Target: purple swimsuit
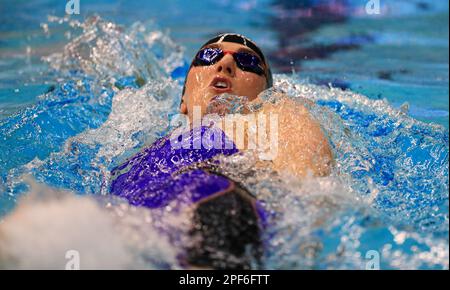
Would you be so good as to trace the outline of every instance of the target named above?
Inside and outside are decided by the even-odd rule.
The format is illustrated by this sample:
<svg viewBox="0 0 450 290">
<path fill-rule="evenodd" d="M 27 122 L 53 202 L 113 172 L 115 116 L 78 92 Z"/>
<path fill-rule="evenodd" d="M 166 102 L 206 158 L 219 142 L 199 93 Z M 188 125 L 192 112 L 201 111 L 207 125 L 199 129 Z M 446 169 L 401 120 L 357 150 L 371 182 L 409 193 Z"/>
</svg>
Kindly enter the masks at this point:
<svg viewBox="0 0 450 290">
<path fill-rule="evenodd" d="M 186 248 L 185 264 L 216 268 L 249 268 L 250 261 L 261 255 L 260 229 L 264 227 L 266 218 L 262 208 L 253 196 L 241 185 L 221 174 L 211 170 L 211 163 L 207 166 L 208 160 L 221 154 L 227 156 L 238 153 L 236 146 L 226 136 L 220 129 L 205 127 L 193 128 L 183 139 L 172 139 L 168 136 L 162 138 L 121 165 L 112 170 L 113 180 L 111 184 L 111 193 L 126 199 L 133 205 L 151 208 L 161 208 L 176 200 L 178 205 L 192 206 L 196 208 L 194 224 L 200 225 L 191 230 L 192 235 L 199 234 L 203 237 L 202 241 L 194 247 Z M 219 146 L 213 146 L 223 149 L 207 148 L 201 145 L 199 149 L 191 149 L 201 140 L 214 141 L 214 136 L 221 136 Z M 248 244 L 255 249 L 254 253 L 250 258 L 245 252 Z M 227 253 L 225 258 L 213 258 L 218 251 L 223 251 Z"/>
</svg>

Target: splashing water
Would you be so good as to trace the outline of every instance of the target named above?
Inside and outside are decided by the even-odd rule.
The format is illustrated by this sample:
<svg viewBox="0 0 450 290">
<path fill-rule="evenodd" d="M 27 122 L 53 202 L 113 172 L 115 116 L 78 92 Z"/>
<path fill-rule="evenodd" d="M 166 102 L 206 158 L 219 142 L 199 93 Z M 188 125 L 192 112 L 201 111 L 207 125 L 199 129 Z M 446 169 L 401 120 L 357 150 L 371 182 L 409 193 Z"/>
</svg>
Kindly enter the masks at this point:
<svg viewBox="0 0 450 290">
<path fill-rule="evenodd" d="M 135 24 L 126 29 L 94 16 L 82 24 L 54 18 L 55 23 L 69 24 L 71 34 L 80 33 L 66 45 L 63 52 L 46 58 L 58 79 L 59 85 L 41 97 L 37 104 L 0 121 L 0 210 L 5 222 L 0 227 L 0 242 L 5 237 L 15 241 L 27 241 L 32 229 L 26 222 L 42 215 L 35 224 L 48 224 L 53 213 L 72 222 L 78 217 L 98 221 L 108 235 L 120 234 L 113 244 L 106 247 L 117 254 L 115 262 L 99 259 L 107 264 L 90 264 L 94 268 L 178 268 L 175 256 L 176 246 L 165 243 L 153 230 L 159 226 L 147 221 L 156 213 L 130 207 L 124 201 L 108 197 L 110 170 L 169 131 L 169 120 L 177 111 L 181 89 L 180 80 L 186 71 L 186 63 L 183 59 L 183 49 L 153 25 Z M 370 251 L 378 251 L 382 268 L 424 269 L 448 269 L 448 154 L 449 150 L 448 131 L 441 126 L 423 123 L 412 118 L 405 111 L 394 109 L 386 100 L 371 100 L 362 95 L 334 88 L 313 85 L 294 76 L 275 75 L 274 88 L 265 92 L 262 98 L 271 102 L 280 90 L 296 101 L 302 97 L 315 102 L 308 105 L 313 117 L 320 123 L 331 143 L 336 166 L 329 177 L 299 179 L 253 166 L 255 159 L 251 153 L 219 158 L 225 173 L 243 184 L 263 200 L 265 208 L 273 214 L 273 222 L 266 232 L 268 244 L 263 268 L 276 269 L 341 269 L 348 268 L 365 269 L 368 261 L 366 254 Z M 78 197 L 55 190 L 60 198 L 38 198 L 36 213 L 48 211 L 48 215 L 37 214 L 23 220 L 17 218 L 18 212 L 31 211 L 31 201 L 17 201 L 25 192 L 32 196 L 47 196 L 39 193 L 50 189 L 26 185 L 23 176 L 29 174 L 46 185 L 87 196 Z M 42 246 L 55 239 L 62 245 L 66 242 L 61 224 L 40 236 Z M 17 259 L 27 246 L 26 242 L 2 249 Z M 105 238 L 94 235 L 90 237 L 97 246 L 92 251 L 104 245 Z M 89 232 L 90 225 L 81 221 L 74 226 L 81 232 Z M 11 231 L 15 223 L 23 227 L 23 231 Z M 124 236 L 132 236 L 131 242 L 124 242 Z M 57 262 L 50 261 L 48 267 L 56 267 Z M 37 264 L 20 265 L 16 267 L 32 267 Z"/>
<path fill-rule="evenodd" d="M 24 177 L 30 185 L 31 194 L 23 198 L 15 211 L 5 219 L 5 223 L 0 227 L 0 236 L 5 237 L 0 240 L 0 268 L 11 269 L 64 269 L 67 262 L 64 258 L 67 250 L 76 250 L 80 255 L 80 264 L 83 269 L 162 269 L 174 267 L 176 259 L 176 251 L 166 238 L 158 233 L 154 226 L 155 214 L 140 208 L 132 207 L 112 197 L 105 199 L 98 199 L 76 196 L 69 192 L 51 189 L 47 186 L 35 183 L 31 177 Z M 182 223 L 179 217 L 172 217 L 171 222 Z M 38 230 L 40 238 L 35 235 Z"/>
</svg>

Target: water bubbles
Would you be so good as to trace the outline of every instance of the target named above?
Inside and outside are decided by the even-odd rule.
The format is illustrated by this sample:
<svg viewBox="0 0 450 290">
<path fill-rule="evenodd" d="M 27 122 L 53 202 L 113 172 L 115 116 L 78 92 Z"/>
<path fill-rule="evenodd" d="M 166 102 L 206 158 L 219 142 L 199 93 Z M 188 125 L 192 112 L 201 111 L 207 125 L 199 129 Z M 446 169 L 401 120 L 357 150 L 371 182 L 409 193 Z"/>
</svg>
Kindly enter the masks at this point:
<svg viewBox="0 0 450 290">
<path fill-rule="evenodd" d="M 385 266 L 394 268 L 449 267 L 442 257 L 448 256 L 448 210 L 448 132 L 440 126 L 420 122 L 393 108 L 384 100 L 370 100 L 363 96 L 350 92 L 332 88 L 320 87 L 297 81 L 288 76 L 276 76 L 275 89 L 262 95 L 263 101 L 272 102 L 279 89 L 301 102 L 300 96 L 316 103 L 305 103 L 315 119 L 320 123 L 332 143 L 335 162 L 334 172 L 328 177 L 300 181 L 287 176 L 274 178 L 267 168 L 255 167 L 255 156 L 242 154 L 221 159 L 221 164 L 227 175 L 241 182 L 265 202 L 266 211 L 273 213 L 273 223 L 269 231 L 271 249 L 267 253 L 266 262 L 271 268 L 280 269 L 293 267 L 300 268 L 361 268 L 365 263 L 361 250 L 372 247 L 381 251 L 383 244 L 395 244 L 395 251 L 385 251 L 389 258 Z M 429 253 L 415 254 L 409 251 L 410 239 L 419 245 L 436 245 L 435 262 L 431 261 Z M 325 232 L 318 240 L 317 254 L 303 254 L 299 249 L 308 244 L 307 240 L 313 238 L 318 232 Z M 393 235 L 386 234 L 378 240 L 365 241 L 366 237 L 374 236 L 381 225 L 388 226 Z"/>
<path fill-rule="evenodd" d="M 224 116 L 227 114 L 239 114 L 243 113 L 245 108 L 248 101 L 247 97 L 236 96 L 225 93 L 225 94 L 218 95 L 213 98 L 209 104 L 206 110 L 206 114 L 217 114 L 220 116 Z"/>
<path fill-rule="evenodd" d="M 218 100 L 226 104 L 228 112 L 241 113 L 244 103 L 251 112 L 257 112 L 265 101 L 275 105 L 286 95 L 305 106 L 324 131 L 332 147 L 335 164 L 330 176 L 299 179 L 286 173 L 275 173 L 268 162 L 260 162 L 256 154 L 245 152 L 215 159 L 223 173 L 242 184 L 259 198 L 269 217 L 269 225 L 265 234 L 267 245 L 265 268 L 277 269 L 294 268 L 358 268 L 364 268 L 366 251 L 375 250 L 381 253 L 383 268 L 448 268 L 448 131 L 438 125 L 422 123 L 408 116 L 407 104 L 396 110 L 385 100 L 372 100 L 362 95 L 336 88 L 312 85 L 294 75 L 275 75 L 275 86 L 260 95 L 261 103 L 248 104 L 240 97 L 223 95 Z M 168 116 L 177 112 L 182 87 L 169 76 L 175 68 L 183 66 L 183 48 L 154 26 L 137 23 L 128 29 L 94 16 L 83 23 L 68 19 L 50 17 L 49 22 L 72 26 L 67 35 L 70 40 L 61 53 L 45 58 L 57 73 L 59 84 L 40 98 L 40 103 L 0 122 L 0 187 L 2 204 L 14 206 L 16 198 L 29 188 L 23 186 L 22 174 L 32 172 L 38 180 L 79 193 L 108 196 L 111 169 L 170 131 Z M 133 259 L 145 261 L 164 260 L 164 265 L 148 263 L 156 267 L 176 267 L 172 251 L 182 244 L 151 247 L 161 239 L 149 226 L 179 234 L 189 217 L 175 216 L 177 204 L 170 204 L 159 211 L 142 211 L 122 201 L 108 199 L 103 206 L 118 224 L 120 236 L 130 237 L 126 247 L 131 250 Z M 167 166 L 162 158 L 158 165 L 163 172 Z M 75 209 L 71 214 L 83 216 L 83 209 Z M 95 210 L 91 217 L 103 216 Z M 49 33 L 49 25 L 41 25 Z M 177 164 L 178 159 L 166 160 Z M 70 204 L 63 204 L 62 208 L 69 208 Z"/>
<path fill-rule="evenodd" d="M 47 37 L 50 35 L 49 31 L 49 27 L 47 23 L 41 23 L 40 26 L 42 29 L 44 33 Z"/>
<path fill-rule="evenodd" d="M 183 49 L 171 41 L 168 36 L 150 25 L 145 25 L 141 23 L 136 23 L 127 30 L 113 23 L 105 21 L 97 16 L 87 19 L 83 24 L 71 23 L 73 27 L 82 28 L 82 33 L 67 44 L 63 52 L 54 54 L 44 58 L 52 68 L 61 73 L 69 74 L 73 71 L 80 71 L 107 83 L 109 79 L 119 76 L 134 76 L 145 81 L 158 78 L 168 74 L 175 68 L 181 65 L 182 61 Z M 162 57 L 158 58 L 158 51 L 163 51 Z"/>
</svg>

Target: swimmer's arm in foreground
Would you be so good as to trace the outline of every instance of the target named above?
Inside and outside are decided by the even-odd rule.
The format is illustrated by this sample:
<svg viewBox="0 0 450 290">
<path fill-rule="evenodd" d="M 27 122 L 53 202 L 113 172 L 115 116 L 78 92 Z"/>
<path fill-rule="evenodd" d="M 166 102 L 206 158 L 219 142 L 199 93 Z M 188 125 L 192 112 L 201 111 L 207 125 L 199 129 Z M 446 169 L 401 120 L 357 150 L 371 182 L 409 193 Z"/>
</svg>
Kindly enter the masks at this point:
<svg viewBox="0 0 450 290">
<path fill-rule="evenodd" d="M 260 111 L 267 117 L 270 113 L 278 115 L 278 151 L 275 157 L 272 161 L 273 165 L 273 169 L 279 172 L 286 172 L 294 175 L 298 177 L 304 177 L 309 174 L 316 176 L 325 176 L 330 174 L 331 168 L 333 161 L 332 152 L 327 138 L 321 128 L 318 122 L 313 119 L 307 108 L 303 105 L 287 97 L 283 97 L 275 104 L 269 103 L 265 103 Z M 271 126 L 267 126 L 269 130 Z M 268 136 L 271 136 L 269 131 Z"/>
</svg>

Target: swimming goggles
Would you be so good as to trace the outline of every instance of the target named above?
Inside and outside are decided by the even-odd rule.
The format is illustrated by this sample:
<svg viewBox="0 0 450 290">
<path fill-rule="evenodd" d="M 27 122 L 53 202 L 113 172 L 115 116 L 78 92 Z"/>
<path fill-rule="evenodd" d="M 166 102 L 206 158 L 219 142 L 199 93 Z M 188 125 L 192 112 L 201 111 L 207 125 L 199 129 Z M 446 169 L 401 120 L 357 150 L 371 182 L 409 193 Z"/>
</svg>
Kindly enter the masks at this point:
<svg viewBox="0 0 450 290">
<path fill-rule="evenodd" d="M 237 67 L 244 71 L 255 73 L 259 75 L 265 75 L 265 72 L 261 65 L 262 63 L 259 57 L 253 54 L 245 52 L 241 52 L 225 51 L 219 48 L 204 48 L 199 51 L 196 56 L 193 62 L 193 66 L 207 66 L 212 65 L 216 63 L 222 59 L 226 54 L 232 55 L 236 63 Z"/>
</svg>

